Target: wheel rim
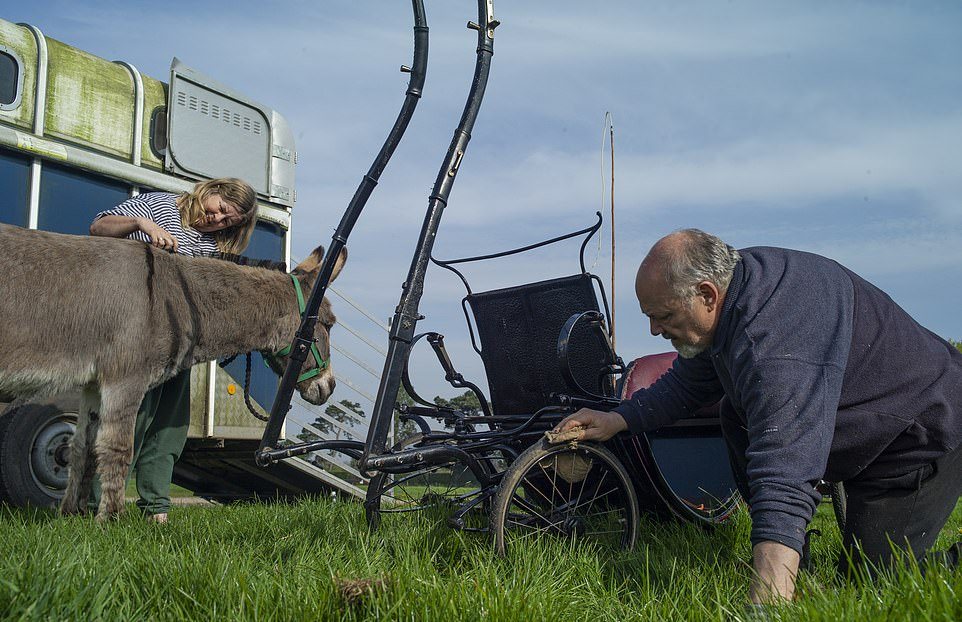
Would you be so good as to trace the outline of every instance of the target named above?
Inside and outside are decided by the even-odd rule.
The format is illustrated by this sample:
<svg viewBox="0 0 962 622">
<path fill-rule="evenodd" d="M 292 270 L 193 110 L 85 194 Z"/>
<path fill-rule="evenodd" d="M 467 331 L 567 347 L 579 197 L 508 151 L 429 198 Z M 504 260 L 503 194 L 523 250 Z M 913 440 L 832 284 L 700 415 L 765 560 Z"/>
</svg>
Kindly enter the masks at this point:
<svg viewBox="0 0 962 622">
<path fill-rule="evenodd" d="M 523 474 L 511 490 L 503 520 L 504 539 L 512 544 L 541 536 L 551 536 L 589 542 L 602 548 L 617 549 L 630 547 L 633 541 L 634 519 L 633 497 L 629 481 L 603 456 L 587 446 L 561 448 L 537 459 Z"/>
<path fill-rule="evenodd" d="M 61 498 L 67 485 L 69 461 L 69 443 L 75 431 L 76 413 L 63 413 L 57 417 L 49 420 L 36 431 L 31 442 L 30 451 L 31 476 L 39 487 L 55 498 Z"/>
<path fill-rule="evenodd" d="M 375 477 L 371 482 L 373 494 L 369 494 L 368 517 L 371 526 L 377 528 L 385 516 L 409 514 L 415 512 L 435 512 L 447 515 L 463 504 L 469 503 L 477 498 L 481 492 L 479 484 L 466 466 L 458 463 L 450 463 L 426 467 L 409 473 L 388 475 L 382 474 Z"/>
</svg>

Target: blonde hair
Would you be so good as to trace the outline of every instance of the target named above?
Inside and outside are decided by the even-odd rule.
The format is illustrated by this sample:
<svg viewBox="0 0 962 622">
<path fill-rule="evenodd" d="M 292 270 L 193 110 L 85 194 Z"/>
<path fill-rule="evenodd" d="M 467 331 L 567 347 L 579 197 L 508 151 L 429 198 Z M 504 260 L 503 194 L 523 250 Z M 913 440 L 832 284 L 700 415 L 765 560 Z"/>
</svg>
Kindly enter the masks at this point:
<svg viewBox="0 0 962 622">
<path fill-rule="evenodd" d="M 256 224 L 257 203 L 256 194 L 249 184 L 238 178 L 218 178 L 197 183 L 192 190 L 181 194 L 176 201 L 181 215 L 182 227 L 192 227 L 207 216 L 202 202 L 212 195 L 218 195 L 226 201 L 236 206 L 243 220 L 239 224 L 211 233 L 215 239 L 220 252 L 225 253 L 239 254 L 247 247 Z"/>
</svg>

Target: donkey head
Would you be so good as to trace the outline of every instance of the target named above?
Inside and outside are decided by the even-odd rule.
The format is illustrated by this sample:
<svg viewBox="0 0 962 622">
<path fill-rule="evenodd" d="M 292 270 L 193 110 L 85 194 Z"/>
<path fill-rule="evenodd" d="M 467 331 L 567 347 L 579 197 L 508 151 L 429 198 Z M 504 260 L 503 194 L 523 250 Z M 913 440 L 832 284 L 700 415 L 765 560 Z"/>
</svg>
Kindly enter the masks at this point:
<svg viewBox="0 0 962 622">
<path fill-rule="evenodd" d="M 323 404 L 331 395 L 336 385 L 330 359 L 330 338 L 329 333 L 336 320 L 329 301 L 325 296 L 318 310 L 314 331 L 314 344 L 303 365 L 296 388 L 304 399 L 310 403 L 317 405 Z M 320 271 L 324 255 L 324 248 L 320 245 L 303 261 L 290 272 L 296 278 L 306 301 Z M 277 374 L 282 374 L 287 362 L 287 356 L 267 357 L 268 362 Z M 334 281 L 342 269 L 347 257 L 347 249 L 342 249 L 335 263 L 330 281 Z"/>
</svg>

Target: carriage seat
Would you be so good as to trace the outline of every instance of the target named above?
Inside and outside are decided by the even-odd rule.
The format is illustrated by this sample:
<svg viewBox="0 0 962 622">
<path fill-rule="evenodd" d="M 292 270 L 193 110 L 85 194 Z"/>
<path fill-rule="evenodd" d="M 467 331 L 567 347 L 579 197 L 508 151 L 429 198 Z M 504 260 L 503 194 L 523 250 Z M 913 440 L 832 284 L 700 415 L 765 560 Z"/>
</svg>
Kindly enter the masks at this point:
<svg viewBox="0 0 962 622">
<path fill-rule="evenodd" d="M 670 369 L 677 356 L 677 352 L 667 352 L 640 357 L 634 360 L 630 366 L 629 370 L 624 379 L 620 396 L 622 400 L 627 399 L 638 390 L 649 387 Z M 714 418 L 719 416 L 719 405 L 718 403 L 704 407 L 693 413 L 692 417 L 705 418 Z"/>
<path fill-rule="evenodd" d="M 572 315 L 589 311 L 600 311 L 594 287 L 595 277 L 584 272 L 574 275 L 502 289 L 468 294 L 464 300 L 473 312 L 480 348 L 476 348 L 483 362 L 489 388 L 491 408 L 494 414 L 528 416 L 553 402 L 552 394 L 572 394 L 573 389 L 563 376 L 558 358 L 558 341 L 562 328 Z M 574 332 L 569 341 L 569 366 L 576 381 L 586 390 L 603 393 L 599 383 L 602 371 L 611 365 L 610 348 L 583 322 Z"/>
</svg>

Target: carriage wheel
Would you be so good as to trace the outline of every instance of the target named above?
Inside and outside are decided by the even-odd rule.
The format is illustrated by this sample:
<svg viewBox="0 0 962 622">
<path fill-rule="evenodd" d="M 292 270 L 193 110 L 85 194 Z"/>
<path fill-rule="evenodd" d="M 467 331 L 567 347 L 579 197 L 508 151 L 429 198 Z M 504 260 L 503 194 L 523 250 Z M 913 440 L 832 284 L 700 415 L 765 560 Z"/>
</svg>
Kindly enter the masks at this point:
<svg viewBox="0 0 962 622">
<path fill-rule="evenodd" d="M 493 504 L 490 522 L 497 552 L 504 555 L 509 544 L 544 535 L 575 539 L 608 549 L 632 549 L 636 540 L 639 515 L 636 493 L 623 464 L 608 450 L 599 444 L 589 443 L 551 445 L 542 439 L 518 457 L 505 472 Z"/>
<path fill-rule="evenodd" d="M 379 472 L 368 483 L 365 504 L 365 513 L 370 529 L 377 530 L 393 518 L 409 516 L 417 512 L 435 512 L 440 518 L 451 519 L 455 512 L 467 504 L 474 503 L 478 505 L 466 512 L 459 527 L 470 530 L 486 530 L 484 505 L 482 497 L 484 491 L 477 479 L 468 467 L 458 462 L 451 462 L 421 467 L 407 473 L 391 474 Z M 395 450 L 413 447 L 422 441 L 423 434 L 417 433 L 404 439 L 395 446 Z"/>
</svg>

